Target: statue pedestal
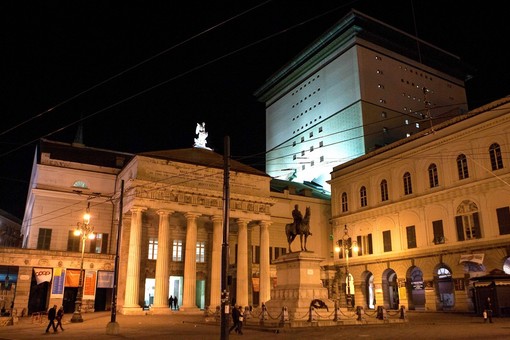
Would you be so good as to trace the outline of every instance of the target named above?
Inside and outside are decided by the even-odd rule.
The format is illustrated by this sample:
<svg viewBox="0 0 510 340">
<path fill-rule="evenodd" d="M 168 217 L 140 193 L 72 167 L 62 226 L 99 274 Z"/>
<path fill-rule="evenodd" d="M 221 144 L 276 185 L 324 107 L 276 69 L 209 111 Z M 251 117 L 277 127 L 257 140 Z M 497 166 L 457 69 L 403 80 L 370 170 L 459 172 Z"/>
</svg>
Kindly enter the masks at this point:
<svg viewBox="0 0 510 340">
<path fill-rule="evenodd" d="M 324 259 L 312 252 L 305 252 L 304 251 L 285 254 L 274 261 L 277 271 L 277 286 L 271 290 L 271 299 L 265 303 L 268 312 L 271 317 L 275 317 L 282 314 L 283 307 L 287 307 L 288 317 L 289 321 L 281 319 L 280 323 L 288 324 L 292 327 L 299 327 L 310 326 L 310 305 L 313 299 L 317 299 L 321 300 L 327 305 L 328 309 L 315 309 L 312 315 L 314 321 L 320 320 L 323 316 L 324 320 L 331 319 L 330 315 L 334 312 L 334 302 L 328 299 L 328 292 L 327 288 L 323 287 L 320 276 L 320 264 Z"/>
</svg>

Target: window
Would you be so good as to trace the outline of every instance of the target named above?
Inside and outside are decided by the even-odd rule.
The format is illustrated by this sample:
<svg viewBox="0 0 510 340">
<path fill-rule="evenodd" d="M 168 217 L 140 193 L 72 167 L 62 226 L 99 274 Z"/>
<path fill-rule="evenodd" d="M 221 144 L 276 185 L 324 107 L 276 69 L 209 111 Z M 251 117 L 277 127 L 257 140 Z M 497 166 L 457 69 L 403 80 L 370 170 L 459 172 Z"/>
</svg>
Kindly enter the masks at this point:
<svg viewBox="0 0 510 340">
<path fill-rule="evenodd" d="M 461 203 L 457 208 L 457 216 L 455 216 L 455 220 L 456 224 L 458 241 L 461 241 L 481 238 L 478 211 L 477 205 L 473 201 L 466 200 Z"/>
<path fill-rule="evenodd" d="M 106 254 L 108 250 L 108 234 L 106 233 L 97 233 L 94 238 L 91 242 L 90 252 L 93 253 L 101 253 Z"/>
<path fill-rule="evenodd" d="M 199 263 L 205 263 L 205 242 L 197 242 L 196 245 L 196 262 Z"/>
<path fill-rule="evenodd" d="M 348 200 L 346 192 L 343 192 L 341 196 L 342 208 L 342 212 L 347 212 L 348 210 Z"/>
<path fill-rule="evenodd" d="M 367 235 L 357 236 L 358 252 L 358 256 L 364 255 L 373 254 L 372 238 L 372 234 L 371 233 Z"/>
<path fill-rule="evenodd" d="M 416 236 L 415 226 L 414 225 L 412 226 L 408 226 L 406 227 L 407 243 L 407 248 L 410 249 L 415 248 L 417 247 Z"/>
<path fill-rule="evenodd" d="M 445 243 L 445 240 L 443 228 L 443 224 L 442 220 L 437 220 L 432 222 L 433 226 L 433 232 L 434 238 L 433 240 L 434 244 L 441 244 Z"/>
<path fill-rule="evenodd" d="M 439 185 L 438 180 L 438 175 L 437 166 L 433 163 L 431 164 L 430 164 L 428 168 L 429 182 L 430 188 L 433 188 L 438 186 Z"/>
<path fill-rule="evenodd" d="M 504 208 L 500 208 L 496 209 L 497 216 L 500 236 L 501 235 L 510 234 L 510 208 L 508 207 L 502 207 Z"/>
<path fill-rule="evenodd" d="M 252 246 L 252 263 L 257 264 L 261 263 L 260 262 L 260 246 Z"/>
<path fill-rule="evenodd" d="M 363 185 L 360 189 L 360 201 L 361 207 L 366 207 L 367 205 L 367 196 L 366 187 L 364 186 Z"/>
<path fill-rule="evenodd" d="M 388 199 L 388 188 L 387 181 L 384 179 L 383 179 L 380 184 L 381 196 L 381 201 L 387 201 Z"/>
<path fill-rule="evenodd" d="M 409 172 L 406 172 L 403 177 L 404 187 L 404 194 L 407 195 L 412 194 L 412 187 L 411 176 Z"/>
<path fill-rule="evenodd" d="M 85 182 L 80 180 L 78 180 L 73 183 L 73 187 L 80 188 L 88 189 L 88 188 Z"/>
<path fill-rule="evenodd" d="M 340 250 L 338 253 L 338 257 L 339 259 L 343 259 L 345 257 L 345 253 L 347 250 L 349 258 L 353 256 L 352 247 L 352 238 L 349 238 L 345 240 L 339 239 L 336 244 L 338 245 Z"/>
<path fill-rule="evenodd" d="M 44 250 L 49 250 L 50 248 L 52 229 L 42 228 L 41 228 L 39 230 L 37 245 L 37 249 Z"/>
<path fill-rule="evenodd" d="M 390 230 L 386 230 L 388 231 L 383 231 L 383 244 L 384 252 L 387 252 L 392 251 L 391 232 Z"/>
<path fill-rule="evenodd" d="M 81 251 L 80 246 L 81 237 L 74 234 L 74 230 L 72 230 L 68 232 L 68 238 L 67 251 L 77 252 Z"/>
<path fill-rule="evenodd" d="M 503 168 L 503 164 L 500 146 L 496 143 L 495 143 L 490 146 L 489 150 L 491 163 L 492 170 L 496 170 L 501 169 Z"/>
<path fill-rule="evenodd" d="M 467 160 L 466 156 L 463 154 L 462 154 L 457 157 L 457 161 L 458 175 L 460 180 L 465 179 L 469 177 Z"/>
<path fill-rule="evenodd" d="M 148 257 L 148 259 L 152 260 L 156 260 L 157 258 L 158 246 L 158 242 L 157 238 L 149 238 Z"/>
<path fill-rule="evenodd" d="M 276 247 L 274 249 L 275 253 L 275 257 L 273 258 L 277 259 L 281 256 L 285 255 L 286 253 L 286 248 Z"/>
<path fill-rule="evenodd" d="M 174 240 L 173 242 L 172 261 L 179 262 L 183 261 L 182 260 L 182 250 L 183 244 L 182 240 Z"/>
</svg>

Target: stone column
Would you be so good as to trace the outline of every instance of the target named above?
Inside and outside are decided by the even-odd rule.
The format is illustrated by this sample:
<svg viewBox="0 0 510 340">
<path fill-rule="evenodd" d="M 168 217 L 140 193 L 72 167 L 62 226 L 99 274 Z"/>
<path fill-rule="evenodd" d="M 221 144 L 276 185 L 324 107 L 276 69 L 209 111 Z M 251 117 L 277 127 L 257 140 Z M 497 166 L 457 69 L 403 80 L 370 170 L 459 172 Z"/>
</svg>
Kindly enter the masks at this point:
<svg viewBox="0 0 510 340">
<path fill-rule="evenodd" d="M 219 216 L 212 216 L 213 226 L 213 230 L 212 259 L 210 277 L 210 302 L 209 306 L 212 311 L 216 311 L 216 306 L 221 306 L 221 283 L 222 261 L 222 250 L 223 234 L 222 232 L 223 218 Z"/>
<path fill-rule="evenodd" d="M 270 278 L 270 269 L 269 246 L 269 230 L 270 222 L 266 221 L 262 221 L 260 224 L 260 266 L 259 299 L 260 303 L 264 303 L 270 300 L 270 289 L 271 285 Z"/>
<path fill-rule="evenodd" d="M 242 219 L 238 219 L 238 228 L 237 271 L 236 301 L 239 306 L 248 306 L 249 302 L 248 297 L 248 284 L 249 280 L 248 265 L 248 224 L 249 220 Z"/>
<path fill-rule="evenodd" d="M 139 302 L 140 260 L 141 250 L 142 228 L 142 212 L 146 210 L 146 208 L 138 207 L 133 207 L 131 210 L 131 220 L 128 259 L 127 264 L 126 287 L 124 304 L 123 308 L 125 313 L 129 314 L 128 309 L 134 309 L 138 310 L 141 308 Z"/>
<path fill-rule="evenodd" d="M 155 285 L 154 306 L 150 309 L 160 310 L 164 312 L 170 312 L 168 300 L 169 294 L 169 266 L 168 268 L 170 254 L 169 249 L 170 236 L 169 227 L 169 216 L 173 211 L 162 210 L 157 211 L 159 218 L 158 245 L 155 278 Z"/>
<path fill-rule="evenodd" d="M 196 218 L 200 215 L 195 213 L 187 213 L 185 214 L 187 221 L 187 227 L 185 245 L 185 261 L 184 266 L 183 297 L 182 306 L 180 306 L 180 310 L 189 311 L 198 311 L 198 307 L 196 305 L 196 254 L 197 232 Z"/>
</svg>

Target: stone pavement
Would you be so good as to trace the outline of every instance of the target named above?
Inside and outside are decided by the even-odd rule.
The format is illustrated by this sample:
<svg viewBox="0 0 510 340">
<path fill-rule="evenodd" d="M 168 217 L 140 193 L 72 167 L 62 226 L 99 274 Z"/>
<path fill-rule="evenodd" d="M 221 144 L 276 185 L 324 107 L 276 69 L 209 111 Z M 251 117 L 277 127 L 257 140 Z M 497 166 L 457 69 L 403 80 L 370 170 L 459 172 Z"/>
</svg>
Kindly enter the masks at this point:
<svg viewBox="0 0 510 340">
<path fill-rule="evenodd" d="M 243 330 L 244 335 L 230 334 L 228 339 L 293 339 L 300 338 L 327 339 L 355 338 L 372 339 L 401 339 L 406 338 L 415 340 L 424 339 L 489 339 L 493 340 L 510 339 L 510 318 L 494 318 L 494 324 L 484 323 L 482 318 L 472 314 L 458 313 L 408 312 L 406 322 L 400 323 L 352 325 L 282 329 L 277 332 L 273 329 L 265 329 L 252 325 L 246 326 Z M 11 339 L 52 339 L 93 340 L 108 339 L 112 340 L 123 339 L 148 339 L 152 340 L 173 338 L 181 340 L 194 339 L 220 339 L 220 325 L 213 321 L 206 321 L 203 315 L 193 315 L 175 312 L 171 315 L 117 316 L 120 331 L 118 335 L 106 335 L 106 328 L 111 319 L 111 314 L 107 312 L 83 313 L 84 323 L 69 323 L 71 315 L 66 315 L 64 322 L 64 331 L 45 333 L 47 320 L 34 322 L 28 317 L 22 318 L 16 325 L 0 327 L 0 340 Z"/>
</svg>

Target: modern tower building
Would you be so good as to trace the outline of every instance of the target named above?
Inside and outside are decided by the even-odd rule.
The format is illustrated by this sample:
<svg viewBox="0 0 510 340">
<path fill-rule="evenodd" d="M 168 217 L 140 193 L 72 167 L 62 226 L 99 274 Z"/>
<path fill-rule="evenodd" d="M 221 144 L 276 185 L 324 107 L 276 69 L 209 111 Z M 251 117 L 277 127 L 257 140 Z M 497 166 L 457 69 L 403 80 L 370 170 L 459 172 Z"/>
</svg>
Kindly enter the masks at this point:
<svg viewBox="0 0 510 340">
<path fill-rule="evenodd" d="M 274 178 L 319 184 L 329 192 L 328 180 L 333 167 L 400 139 L 404 138 L 467 110 L 467 104 L 464 82 L 467 78 L 467 68 L 460 61 L 458 57 L 402 31 L 357 11 L 352 11 L 274 74 L 255 93 L 259 100 L 266 103 L 266 172 Z"/>
</svg>

